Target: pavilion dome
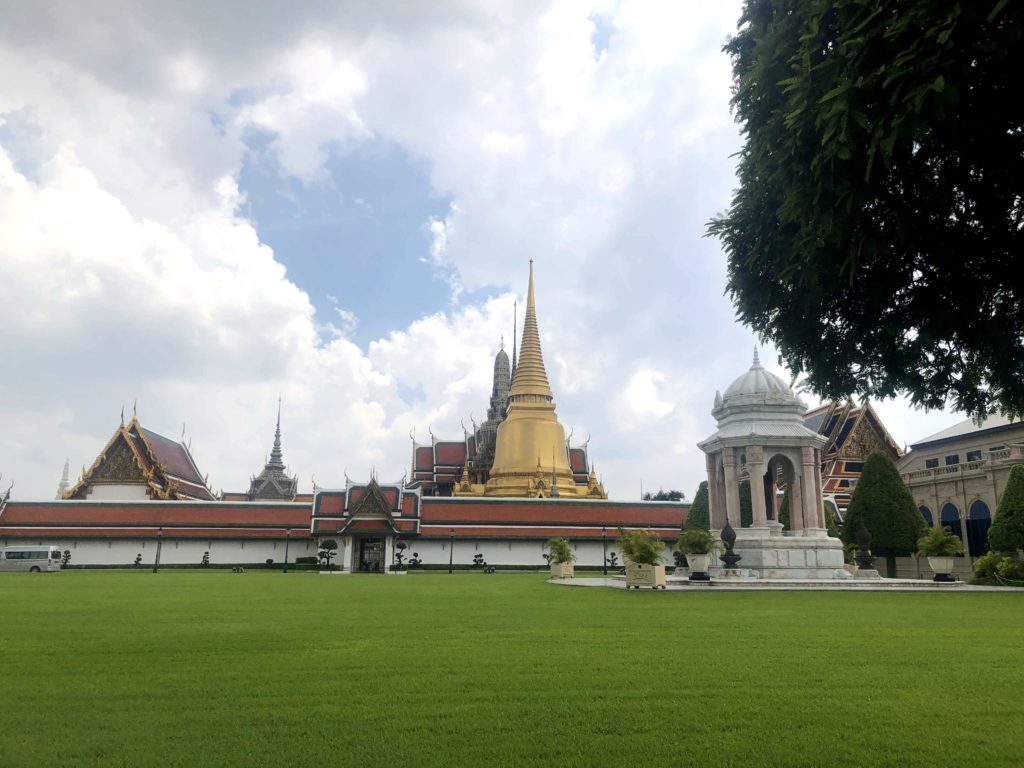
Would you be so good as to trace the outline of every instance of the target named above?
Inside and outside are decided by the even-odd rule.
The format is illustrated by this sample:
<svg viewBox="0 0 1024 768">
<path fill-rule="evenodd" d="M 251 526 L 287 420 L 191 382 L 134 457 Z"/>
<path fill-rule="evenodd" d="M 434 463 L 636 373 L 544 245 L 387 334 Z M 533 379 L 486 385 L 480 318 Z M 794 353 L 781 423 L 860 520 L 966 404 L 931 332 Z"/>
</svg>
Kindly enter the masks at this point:
<svg viewBox="0 0 1024 768">
<path fill-rule="evenodd" d="M 751 367 L 732 382 L 722 395 L 716 397 L 716 410 L 724 406 L 764 404 L 779 405 L 803 405 L 802 401 L 782 378 L 762 367 L 756 349 Z"/>
</svg>

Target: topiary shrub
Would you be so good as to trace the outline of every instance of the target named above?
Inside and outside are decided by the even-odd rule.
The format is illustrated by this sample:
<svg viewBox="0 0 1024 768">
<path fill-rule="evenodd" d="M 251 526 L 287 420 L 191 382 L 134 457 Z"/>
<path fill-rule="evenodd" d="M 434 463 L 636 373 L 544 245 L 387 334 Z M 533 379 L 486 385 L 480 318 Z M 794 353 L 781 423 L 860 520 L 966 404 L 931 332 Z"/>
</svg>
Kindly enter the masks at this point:
<svg viewBox="0 0 1024 768">
<path fill-rule="evenodd" d="M 658 565 L 664 562 L 664 544 L 652 531 L 639 529 L 626 529 L 621 527 L 618 529 L 619 535 L 619 547 L 623 554 L 634 564 Z"/>
<path fill-rule="evenodd" d="M 549 552 L 549 563 L 561 564 L 575 562 L 576 556 L 571 547 L 569 541 L 565 538 L 550 538 L 546 545 Z"/>
<path fill-rule="evenodd" d="M 845 544 L 856 544 L 856 534 L 862 522 L 870 534 L 873 550 L 881 550 L 885 553 L 888 577 L 895 577 L 895 555 L 900 552 L 912 552 L 916 550 L 917 540 L 924 535 L 926 525 L 909 491 L 903 482 L 892 460 L 883 453 L 876 451 L 867 458 L 847 511 L 842 538 Z"/>
<path fill-rule="evenodd" d="M 695 494 L 694 498 L 683 524 L 683 529 L 701 529 L 708 530 L 710 526 L 709 504 L 708 481 L 702 481 L 699 486 Z"/>
<path fill-rule="evenodd" d="M 994 519 L 988 533 L 988 540 L 991 549 L 998 552 L 1011 553 L 1024 548 L 1024 465 L 1016 465 L 1012 468 L 1004 490 L 999 502 Z"/>
<path fill-rule="evenodd" d="M 791 530 L 790 513 L 790 487 L 787 485 L 784 492 L 783 498 L 779 506 L 778 517 L 777 521 L 783 526 L 783 530 Z"/>
<path fill-rule="evenodd" d="M 751 487 L 749 480 L 745 480 L 739 483 L 740 525 L 745 528 L 751 527 L 753 522 Z"/>
<path fill-rule="evenodd" d="M 325 539 L 320 542 L 318 554 L 319 561 L 324 564 L 328 571 L 334 570 L 331 562 L 332 558 L 337 554 L 338 546 L 337 542 L 333 539 Z"/>
</svg>

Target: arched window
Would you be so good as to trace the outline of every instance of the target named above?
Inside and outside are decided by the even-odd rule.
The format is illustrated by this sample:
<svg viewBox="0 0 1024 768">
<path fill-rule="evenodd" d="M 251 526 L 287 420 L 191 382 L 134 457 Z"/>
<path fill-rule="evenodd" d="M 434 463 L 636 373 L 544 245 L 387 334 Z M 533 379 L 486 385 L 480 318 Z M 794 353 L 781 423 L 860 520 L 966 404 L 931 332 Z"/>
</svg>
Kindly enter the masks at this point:
<svg viewBox="0 0 1024 768">
<path fill-rule="evenodd" d="M 957 536 L 961 536 L 962 532 L 960 514 L 958 509 L 954 504 L 947 502 L 942 506 L 940 516 L 940 522 L 943 527 L 948 527 L 953 534 Z"/>
<path fill-rule="evenodd" d="M 931 527 L 934 523 L 934 521 L 931 510 L 926 506 L 919 506 L 919 510 L 927 524 Z"/>
<path fill-rule="evenodd" d="M 988 550 L 988 531 L 991 525 L 991 514 L 988 505 L 979 498 L 971 503 L 968 514 L 967 527 L 968 551 L 973 558 L 985 554 Z"/>
</svg>

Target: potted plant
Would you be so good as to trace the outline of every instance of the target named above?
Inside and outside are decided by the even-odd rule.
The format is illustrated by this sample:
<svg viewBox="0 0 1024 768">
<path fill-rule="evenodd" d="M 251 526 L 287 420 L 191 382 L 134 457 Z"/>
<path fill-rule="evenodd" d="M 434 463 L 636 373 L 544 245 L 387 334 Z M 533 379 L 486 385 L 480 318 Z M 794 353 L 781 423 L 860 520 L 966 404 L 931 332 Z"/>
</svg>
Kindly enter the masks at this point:
<svg viewBox="0 0 1024 768">
<path fill-rule="evenodd" d="M 546 545 L 549 551 L 548 560 L 552 579 L 574 578 L 574 563 L 576 556 L 566 538 L 551 538 Z"/>
<path fill-rule="evenodd" d="M 918 540 L 917 544 L 918 554 L 927 557 L 929 565 L 934 573 L 933 581 L 940 582 L 951 582 L 956 580 L 951 574 L 954 566 L 954 556 L 964 552 L 963 543 L 959 537 L 951 533 L 950 527 L 932 527 L 926 535 Z"/>
<path fill-rule="evenodd" d="M 707 581 L 711 579 L 708 573 L 712 553 L 717 549 L 717 543 L 710 532 L 701 528 L 692 528 L 683 530 L 677 542 L 677 549 L 685 555 L 690 569 L 689 580 L 694 581 Z"/>
<path fill-rule="evenodd" d="M 666 589 L 664 558 L 664 543 L 651 530 L 629 530 L 619 527 L 619 547 L 626 559 L 626 574 L 627 588 L 632 587 L 638 589 L 642 586 Z"/>
</svg>

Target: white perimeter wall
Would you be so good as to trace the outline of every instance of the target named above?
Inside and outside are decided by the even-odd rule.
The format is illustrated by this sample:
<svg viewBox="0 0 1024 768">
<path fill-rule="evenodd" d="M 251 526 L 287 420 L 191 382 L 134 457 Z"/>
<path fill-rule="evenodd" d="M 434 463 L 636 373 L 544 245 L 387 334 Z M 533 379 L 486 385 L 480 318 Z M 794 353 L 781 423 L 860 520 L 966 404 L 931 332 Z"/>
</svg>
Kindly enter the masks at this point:
<svg viewBox="0 0 1024 768">
<path fill-rule="evenodd" d="M 499 567 L 507 565 L 547 567 L 543 555 L 547 553 L 545 546 L 547 539 L 530 541 L 472 540 L 456 540 L 452 552 L 454 564 L 471 565 L 476 554 L 481 553 L 488 564 Z M 430 540 L 426 541 L 407 541 L 406 558 L 417 552 L 424 564 L 447 564 L 449 560 L 449 541 Z M 603 549 L 601 541 L 590 541 L 575 542 L 570 539 L 570 543 L 577 557 L 576 564 L 586 566 L 601 566 L 603 562 Z M 623 558 L 616 539 L 610 536 L 607 541 L 607 553 L 615 552 L 621 565 Z M 670 549 L 666 547 L 664 553 L 667 565 L 674 562 Z"/>
<path fill-rule="evenodd" d="M 161 550 L 161 563 L 169 565 L 200 565 L 204 552 L 209 551 L 211 564 L 260 564 L 271 558 L 276 563 L 284 563 L 285 540 L 274 541 L 206 540 L 174 540 L 165 536 Z M 71 552 L 70 565 L 94 565 L 131 566 L 138 554 L 142 554 L 142 565 L 153 566 L 158 545 L 155 539 L 96 540 L 92 539 L 64 540 L 10 539 L 0 539 L 0 546 L 29 545 L 49 545 Z M 288 547 L 288 561 L 294 564 L 296 557 L 308 557 L 316 554 L 313 542 L 291 540 Z"/>
<path fill-rule="evenodd" d="M 161 552 L 161 564 L 199 566 L 204 552 L 209 551 L 211 564 L 227 565 L 264 563 L 269 557 L 277 564 L 284 562 L 285 540 L 247 541 L 218 539 L 204 540 L 178 540 L 165 536 Z M 51 545 L 71 552 L 71 565 L 131 566 L 137 554 L 142 554 L 142 564 L 151 566 L 155 559 L 157 542 L 153 539 L 79 540 L 0 538 L 0 546 L 29 545 Z M 476 553 L 481 553 L 488 564 L 498 567 L 509 565 L 547 567 L 544 559 L 546 539 L 505 541 L 497 540 L 455 540 L 453 554 L 454 565 L 470 566 Z M 406 563 L 416 552 L 424 564 L 448 565 L 449 559 L 449 540 L 412 540 L 405 551 Z M 574 542 L 570 540 L 577 557 L 577 565 L 601 566 L 603 559 L 602 543 L 598 541 Z M 314 542 L 290 540 L 288 559 L 293 564 L 296 558 L 316 555 Z M 623 559 L 615 538 L 608 537 L 607 552 L 616 552 L 620 565 Z M 350 567 L 350 553 L 346 552 L 335 562 Z M 664 552 L 667 565 L 673 563 L 671 551 L 667 546 Z"/>
</svg>

